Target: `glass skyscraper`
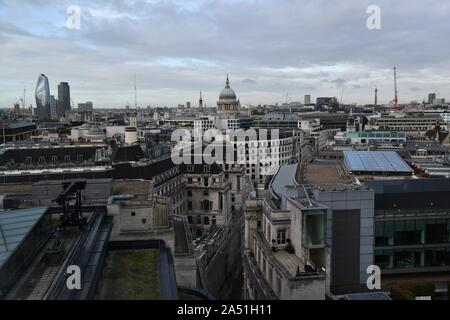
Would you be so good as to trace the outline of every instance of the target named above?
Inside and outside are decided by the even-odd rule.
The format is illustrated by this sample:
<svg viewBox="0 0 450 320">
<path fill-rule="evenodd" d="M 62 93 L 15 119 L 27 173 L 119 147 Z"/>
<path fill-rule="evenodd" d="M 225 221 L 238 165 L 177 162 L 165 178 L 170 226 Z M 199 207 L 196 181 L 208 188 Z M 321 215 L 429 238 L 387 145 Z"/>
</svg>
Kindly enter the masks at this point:
<svg viewBox="0 0 450 320">
<path fill-rule="evenodd" d="M 61 82 L 58 86 L 58 115 L 62 117 L 64 117 L 66 112 L 71 110 L 70 89 L 69 84 L 66 82 Z"/>
<path fill-rule="evenodd" d="M 40 120 L 49 119 L 51 116 L 50 100 L 51 102 L 50 95 L 49 82 L 47 77 L 45 75 L 41 74 L 38 79 L 35 94 L 37 110 L 37 114 Z"/>
</svg>

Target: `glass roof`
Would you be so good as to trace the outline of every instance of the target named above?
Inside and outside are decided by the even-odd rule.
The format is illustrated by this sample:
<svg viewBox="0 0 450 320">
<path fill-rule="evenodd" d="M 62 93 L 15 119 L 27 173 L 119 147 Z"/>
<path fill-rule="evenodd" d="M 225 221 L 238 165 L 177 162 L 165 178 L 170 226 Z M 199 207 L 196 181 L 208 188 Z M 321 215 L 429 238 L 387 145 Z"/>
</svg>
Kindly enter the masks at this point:
<svg viewBox="0 0 450 320">
<path fill-rule="evenodd" d="M 396 152 L 392 151 L 344 151 L 345 161 L 348 170 L 353 171 L 383 172 L 390 172 L 409 173 L 413 171 L 408 165 Z"/>
<path fill-rule="evenodd" d="M 37 207 L 37 208 L 14 210 L 10 210 L 0 211 L 0 267 L 2 266 L 30 231 L 34 226 L 46 212 L 48 208 L 46 207 Z"/>
</svg>

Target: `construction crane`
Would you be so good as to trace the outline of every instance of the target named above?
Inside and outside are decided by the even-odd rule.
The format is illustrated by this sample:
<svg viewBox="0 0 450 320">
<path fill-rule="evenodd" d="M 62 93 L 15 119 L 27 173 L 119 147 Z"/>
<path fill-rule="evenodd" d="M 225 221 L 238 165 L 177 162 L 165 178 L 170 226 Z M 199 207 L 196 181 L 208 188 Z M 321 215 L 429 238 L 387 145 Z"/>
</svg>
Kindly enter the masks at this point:
<svg viewBox="0 0 450 320">
<path fill-rule="evenodd" d="M 397 79 L 397 69 L 398 68 L 394 67 L 394 88 L 395 96 L 393 101 L 394 103 L 394 109 L 398 109 L 398 96 Z"/>
<path fill-rule="evenodd" d="M 26 87 L 24 87 L 23 96 L 23 108 L 25 112 L 26 106 Z"/>
</svg>

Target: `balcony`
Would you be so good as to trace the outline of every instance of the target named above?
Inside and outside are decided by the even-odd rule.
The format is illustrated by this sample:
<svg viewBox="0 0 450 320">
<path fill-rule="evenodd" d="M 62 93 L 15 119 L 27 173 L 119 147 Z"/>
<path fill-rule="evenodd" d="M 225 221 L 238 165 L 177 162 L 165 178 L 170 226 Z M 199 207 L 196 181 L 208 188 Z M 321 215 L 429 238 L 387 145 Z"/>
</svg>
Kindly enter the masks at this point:
<svg viewBox="0 0 450 320">
<path fill-rule="evenodd" d="M 283 274 L 283 276 L 291 281 L 300 281 L 306 278 L 312 278 L 325 279 L 325 275 L 316 270 L 312 262 L 306 260 L 305 258 L 301 259 L 296 255 L 285 250 L 279 250 L 273 251 L 266 241 L 263 234 L 260 231 L 254 234 L 259 247 L 262 251 L 263 256 L 270 262 L 277 271 L 279 273 Z"/>
</svg>

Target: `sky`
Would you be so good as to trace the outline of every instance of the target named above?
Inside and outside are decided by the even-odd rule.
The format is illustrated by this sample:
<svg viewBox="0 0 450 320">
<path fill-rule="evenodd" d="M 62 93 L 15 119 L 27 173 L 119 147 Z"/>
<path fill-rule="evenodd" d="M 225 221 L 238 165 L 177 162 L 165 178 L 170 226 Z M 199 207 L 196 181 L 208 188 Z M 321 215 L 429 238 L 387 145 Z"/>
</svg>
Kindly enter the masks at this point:
<svg viewBox="0 0 450 320">
<path fill-rule="evenodd" d="M 35 105 L 34 92 L 39 74 L 43 73 L 49 78 L 51 93 L 56 95 L 57 85 L 61 81 L 69 82 L 74 105 L 91 100 L 97 108 L 123 107 L 127 104 L 134 105 L 134 78 L 136 73 L 138 106 L 175 106 L 189 101 L 197 106 L 200 89 L 204 92 L 204 99 L 209 107 L 215 106 L 228 74 L 232 86 L 243 105 L 282 103 L 286 101 L 302 101 L 305 94 L 311 94 L 314 99 L 319 96 L 334 96 L 345 103 L 372 104 L 375 86 L 379 92 L 379 103 L 389 103 L 394 98 L 393 67 L 398 68 L 398 86 L 400 103 L 423 100 L 429 92 L 437 92 L 439 97 L 450 99 L 450 43 L 448 39 L 450 28 L 450 1 L 430 0 L 166 0 L 0 0 L 0 107 L 9 108 L 23 96 L 23 89 L 27 90 L 26 103 Z M 379 6 L 381 29 L 369 29 L 366 24 L 371 15 L 366 9 L 373 4 Z M 67 22 L 72 16 L 66 10 L 75 4 L 81 12 L 79 29 L 67 29 Z"/>
</svg>

